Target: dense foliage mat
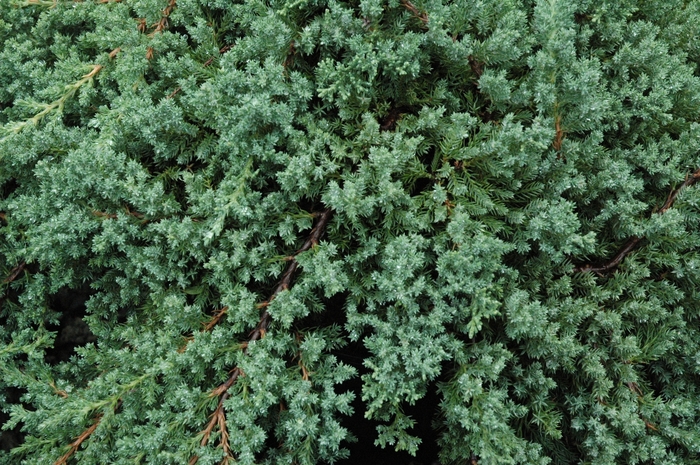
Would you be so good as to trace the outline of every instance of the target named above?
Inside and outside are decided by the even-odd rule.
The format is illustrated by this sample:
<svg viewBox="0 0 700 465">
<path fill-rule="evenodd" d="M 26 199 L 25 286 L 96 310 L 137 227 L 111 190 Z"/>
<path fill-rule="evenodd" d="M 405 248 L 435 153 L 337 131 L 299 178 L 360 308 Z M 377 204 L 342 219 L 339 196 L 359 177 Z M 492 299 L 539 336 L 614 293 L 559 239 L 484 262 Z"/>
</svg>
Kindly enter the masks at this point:
<svg viewBox="0 0 700 465">
<path fill-rule="evenodd" d="M 423 447 L 410 408 L 430 394 L 437 397 L 431 417 L 443 464 L 687 464 L 700 462 L 700 189 L 700 1 L 657 0 L 0 0 L 0 403 L 6 448 L 0 455 L 3 464 L 331 464 L 349 456 L 354 416 L 372 420 L 377 444 L 414 454 Z M 60 303 L 73 292 L 87 302 L 70 316 Z"/>
</svg>

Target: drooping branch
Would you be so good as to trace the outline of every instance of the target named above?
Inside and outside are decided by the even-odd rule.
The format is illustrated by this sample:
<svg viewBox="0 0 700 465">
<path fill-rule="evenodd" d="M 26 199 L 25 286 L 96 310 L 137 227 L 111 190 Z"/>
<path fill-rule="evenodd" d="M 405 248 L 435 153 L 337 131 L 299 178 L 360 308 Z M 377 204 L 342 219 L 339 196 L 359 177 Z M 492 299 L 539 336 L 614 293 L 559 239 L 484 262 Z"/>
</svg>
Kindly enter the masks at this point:
<svg viewBox="0 0 700 465">
<path fill-rule="evenodd" d="M 268 299 L 258 304 L 257 307 L 263 310 L 257 325 L 250 333 L 248 340 L 242 344 L 245 355 L 250 344 L 265 337 L 270 321 L 270 314 L 265 308 L 282 292 L 291 288 L 293 276 L 298 266 L 297 256 L 317 245 L 332 215 L 332 210 L 328 209 L 317 215 L 317 221 L 309 236 L 300 249 L 288 260 L 289 264 L 285 272 Z M 220 396 L 216 408 L 212 414 L 206 428 L 201 432 L 202 436 L 201 445 L 206 445 L 215 427 L 218 426 L 221 432 L 221 445 L 227 453 L 222 463 L 228 463 L 230 456 L 230 451 L 227 440 L 228 436 L 225 419 L 224 402 L 229 396 L 229 389 L 234 385 L 238 378 L 245 375 L 240 367 L 236 367 L 226 381 L 210 392 L 209 397 Z M 195 455 L 189 460 L 188 465 L 195 465 L 199 457 Z"/>
<path fill-rule="evenodd" d="M 618 266 L 631 251 L 634 250 L 642 239 L 642 237 L 632 236 L 617 253 L 613 258 L 601 265 L 597 266 L 590 264 L 583 265 L 573 269 L 575 273 L 593 272 L 599 274 L 610 270 Z M 662 214 L 669 210 L 673 205 L 680 191 L 685 188 L 692 185 L 700 179 L 700 168 L 688 176 L 682 184 L 671 192 L 663 205 L 655 214 Z"/>
</svg>

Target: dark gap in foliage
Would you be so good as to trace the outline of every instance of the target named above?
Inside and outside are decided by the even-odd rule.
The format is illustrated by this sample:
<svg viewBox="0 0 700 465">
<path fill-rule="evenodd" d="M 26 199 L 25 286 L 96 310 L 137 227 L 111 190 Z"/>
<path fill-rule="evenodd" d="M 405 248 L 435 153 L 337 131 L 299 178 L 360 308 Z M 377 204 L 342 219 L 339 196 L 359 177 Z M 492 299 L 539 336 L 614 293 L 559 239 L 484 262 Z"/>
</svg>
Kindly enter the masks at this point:
<svg viewBox="0 0 700 465">
<path fill-rule="evenodd" d="M 290 70 L 297 71 L 307 76 L 312 75 L 321 59 L 321 50 L 317 47 L 309 54 L 304 54 L 302 50 L 296 48 L 296 52 L 292 61 L 289 67 Z M 316 93 L 312 98 L 319 99 Z"/>
<path fill-rule="evenodd" d="M 180 25 L 175 26 L 171 25 L 168 30 L 170 33 L 181 36 L 187 40 L 188 47 L 191 49 L 194 48 L 194 44 L 188 33 L 186 26 Z"/>
<path fill-rule="evenodd" d="M 519 419 L 515 418 L 512 422 L 515 430 L 525 439 L 537 443 L 546 444 L 547 449 L 552 451 L 550 456 L 553 465 L 562 465 L 575 463 L 581 455 L 578 442 L 580 432 L 572 428 L 570 410 L 560 407 L 566 403 L 566 398 L 574 394 L 561 386 L 570 386 L 575 384 L 575 375 L 562 368 L 554 369 L 548 368 L 542 360 L 530 357 L 520 342 L 509 340 L 506 346 L 510 352 L 516 354 L 522 362 L 521 368 L 530 368 L 534 364 L 540 365 L 545 376 L 555 380 L 557 387 L 548 391 L 548 400 L 554 404 L 556 412 L 561 414 L 561 420 L 559 424 L 562 435 L 562 439 L 556 439 L 549 435 L 541 428 L 537 426 L 531 410 L 525 417 Z M 508 398 L 519 404 L 527 405 L 534 400 L 528 397 L 531 391 L 518 395 L 511 384 Z M 514 377 L 511 371 L 510 378 Z"/>
<path fill-rule="evenodd" d="M 69 110 L 80 110 L 74 105 L 67 105 L 71 107 L 66 109 L 62 114 L 62 121 L 64 126 L 68 128 L 78 128 L 83 126 L 85 122 L 83 117 L 78 112 Z"/>
<path fill-rule="evenodd" d="M 15 178 L 11 178 L 3 182 L 0 186 L 0 199 L 4 199 L 9 198 L 12 193 L 19 188 L 19 184 Z M 4 219 L 0 218 L 0 224 L 5 224 L 7 221 Z"/>
<path fill-rule="evenodd" d="M 362 399 L 362 376 L 370 373 L 362 362 L 371 355 L 362 340 L 351 342 L 343 348 L 333 352 L 343 362 L 354 367 L 358 370 L 357 376 L 347 381 L 341 385 L 342 390 L 349 390 L 355 393 L 356 397 L 352 403 L 354 414 L 351 418 L 345 417 L 341 419 L 342 424 L 356 437 L 357 441 L 346 445 L 350 452 L 350 458 L 336 462 L 340 465 L 347 465 L 359 463 L 366 465 L 423 465 L 434 464 L 439 452 L 437 441 L 438 434 L 433 427 L 433 423 L 436 413 L 439 409 L 440 400 L 435 382 L 429 384 L 427 394 L 412 406 L 404 403 L 403 408 L 404 413 L 414 419 L 416 423 L 409 433 L 421 438 L 421 443 L 415 458 L 404 451 L 397 452 L 392 447 L 382 448 L 373 444 L 377 438 L 376 421 L 366 419 L 364 415 L 366 407 Z"/>
<path fill-rule="evenodd" d="M 433 186 L 434 182 L 433 180 L 426 177 L 422 177 L 416 179 L 410 191 L 411 195 L 415 196 L 424 192 L 428 190 Z"/>
<path fill-rule="evenodd" d="M 528 261 L 532 259 L 538 254 L 534 251 L 532 245 L 529 251 L 525 252 L 521 252 L 514 250 L 504 254 L 502 259 L 502 263 L 509 268 L 518 270 L 522 269 L 522 265 Z"/>
<path fill-rule="evenodd" d="M 0 431 L 0 450 L 8 452 L 13 448 L 17 447 L 23 443 L 25 435 L 20 430 L 22 425 L 18 424 L 13 429 Z M 5 386 L 3 391 L 0 395 L 3 403 L 9 404 L 19 404 L 21 397 L 26 391 L 18 388 Z M 0 427 L 6 423 L 9 419 L 9 415 L 1 410 L 0 411 Z"/>
<path fill-rule="evenodd" d="M 342 327 L 346 324 L 346 315 L 343 307 L 348 296 L 348 292 L 337 294 L 329 298 L 322 298 L 321 302 L 325 310 L 321 312 L 312 312 L 308 315 L 297 322 L 295 326 L 297 330 L 302 331 L 306 328 L 320 328 L 335 325 Z M 334 352 L 337 357 L 339 355 Z M 344 349 L 340 349 L 342 352 Z"/>
<path fill-rule="evenodd" d="M 59 325 L 47 325 L 47 329 L 57 332 L 53 348 L 46 351 L 44 359 L 49 364 L 55 364 L 68 361 L 75 352 L 75 348 L 97 340 L 83 320 L 86 312 L 86 303 L 91 293 L 89 286 L 85 285 L 77 289 L 62 288 L 50 301 L 51 307 L 62 314 Z"/>
<path fill-rule="evenodd" d="M 342 124 L 339 120 L 339 115 L 338 107 L 323 100 L 323 98 L 314 95 L 309 101 L 307 107 L 312 115 L 317 118 L 327 120 L 331 122 L 330 125 L 331 130 L 341 128 Z"/>
<path fill-rule="evenodd" d="M 356 394 L 352 406 L 355 414 L 351 417 L 341 417 L 341 423 L 357 438 L 357 442 L 344 444 L 350 450 L 350 458 L 337 462 L 340 465 L 360 463 L 368 465 L 424 465 L 433 464 L 438 455 L 437 432 L 433 427 L 436 413 L 439 409 L 440 400 L 437 390 L 437 382 L 430 383 L 425 397 L 412 406 L 404 404 L 404 412 L 416 421 L 416 426 L 409 432 L 419 437 L 422 441 L 416 457 L 412 457 L 406 452 L 396 452 L 390 447 L 383 449 L 374 445 L 377 435 L 377 422 L 364 418 L 365 405 L 362 399 L 362 383 L 361 376 L 370 372 L 362 362 L 371 355 L 364 345 L 363 339 L 353 342 L 346 337 L 347 345 L 331 352 L 339 361 L 356 369 L 358 375 L 336 387 L 338 392 L 351 391 Z M 343 293 L 323 300 L 325 311 L 317 313 L 312 313 L 300 321 L 296 328 L 325 327 L 333 325 L 344 327 L 346 322 L 346 314 L 342 308 L 349 294 Z"/>
</svg>

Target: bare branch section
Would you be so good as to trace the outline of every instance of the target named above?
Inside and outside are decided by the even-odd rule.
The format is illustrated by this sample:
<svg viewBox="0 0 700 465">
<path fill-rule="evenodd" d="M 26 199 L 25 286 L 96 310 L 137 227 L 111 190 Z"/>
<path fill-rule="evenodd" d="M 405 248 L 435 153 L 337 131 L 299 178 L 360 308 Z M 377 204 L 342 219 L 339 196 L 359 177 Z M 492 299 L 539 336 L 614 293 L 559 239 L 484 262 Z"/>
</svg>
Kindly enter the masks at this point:
<svg viewBox="0 0 700 465">
<path fill-rule="evenodd" d="M 256 305 L 263 311 L 256 327 L 250 332 L 248 341 L 243 344 L 245 354 L 251 343 L 265 337 L 270 321 L 270 314 L 265 308 L 282 292 L 291 288 L 293 276 L 298 266 L 296 256 L 310 249 L 318 243 L 332 215 L 332 211 L 328 209 L 317 215 L 317 221 L 308 238 L 299 250 L 290 258 L 289 263 L 285 272 L 272 293 L 269 299 Z M 211 415 L 208 424 L 201 433 L 202 437 L 200 444 L 205 447 L 212 433 L 217 426 L 221 432 L 220 445 L 226 453 L 222 464 L 228 464 L 233 458 L 230 452 L 223 404 L 230 395 L 228 391 L 240 377 L 244 375 L 243 371 L 237 366 L 227 380 L 212 391 L 209 395 L 213 397 L 219 396 L 217 407 Z M 199 457 L 195 455 L 189 460 L 188 465 L 195 465 Z"/>
<path fill-rule="evenodd" d="M 600 274 L 610 270 L 618 266 L 631 251 L 634 250 L 643 238 L 634 236 L 627 241 L 627 242 L 617 253 L 613 258 L 601 265 L 597 266 L 588 264 L 574 268 L 575 273 L 591 272 Z M 692 185 L 700 179 L 700 168 L 693 173 L 686 177 L 685 181 L 677 188 L 672 191 L 667 198 L 664 204 L 655 214 L 662 214 L 669 210 L 673 205 L 680 191 L 685 188 Z"/>
<path fill-rule="evenodd" d="M 424 11 L 420 11 L 411 1 L 407 0 L 401 0 L 401 4 L 409 11 L 418 19 L 424 24 L 428 24 L 428 14 Z"/>
<path fill-rule="evenodd" d="M 68 465 L 70 459 L 85 441 L 92 435 L 99 425 L 103 417 L 102 413 L 94 417 L 92 425 L 90 426 L 73 441 L 69 446 L 69 450 L 62 456 L 54 462 L 54 465 Z M 62 397 L 66 398 L 69 396 L 64 391 L 56 389 L 54 383 L 49 384 L 56 392 L 56 393 Z M 120 398 L 114 407 L 115 414 L 118 411 L 122 404 L 122 400 Z"/>
<path fill-rule="evenodd" d="M 96 429 L 99 425 L 103 415 L 98 415 L 94 420 L 92 425 L 86 429 L 83 433 L 70 444 L 70 449 L 62 456 L 54 462 L 54 465 L 67 465 L 70 458 L 78 449 L 86 439 L 87 440 L 90 436 Z"/>
</svg>

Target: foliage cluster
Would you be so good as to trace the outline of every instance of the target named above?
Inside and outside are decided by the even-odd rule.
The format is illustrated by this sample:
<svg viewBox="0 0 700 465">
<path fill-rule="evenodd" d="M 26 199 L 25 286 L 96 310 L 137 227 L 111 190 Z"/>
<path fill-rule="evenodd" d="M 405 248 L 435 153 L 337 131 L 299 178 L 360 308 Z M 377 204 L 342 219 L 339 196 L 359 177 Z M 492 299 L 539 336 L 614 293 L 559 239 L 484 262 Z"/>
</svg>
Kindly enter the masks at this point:
<svg viewBox="0 0 700 465">
<path fill-rule="evenodd" d="M 377 444 L 415 453 L 421 444 L 407 409 L 435 388 L 440 400 L 433 417 L 443 464 L 680 464 L 700 461 L 700 191 L 694 183 L 700 175 L 700 0 L 0 0 L 0 398 L 5 430 L 22 431 L 22 443 L 0 454 L 0 463 L 54 464 L 309 464 L 337 462 L 347 456 L 352 433 L 345 418 L 363 415 L 376 423 Z M 62 315 L 55 302 L 59 292 L 90 288 L 84 319 L 94 337 L 65 362 L 50 359 Z M 341 355 L 349 343 L 364 346 L 367 356 L 355 367 Z M 354 393 L 347 382 L 360 375 L 363 389 Z"/>
</svg>

